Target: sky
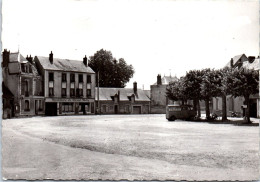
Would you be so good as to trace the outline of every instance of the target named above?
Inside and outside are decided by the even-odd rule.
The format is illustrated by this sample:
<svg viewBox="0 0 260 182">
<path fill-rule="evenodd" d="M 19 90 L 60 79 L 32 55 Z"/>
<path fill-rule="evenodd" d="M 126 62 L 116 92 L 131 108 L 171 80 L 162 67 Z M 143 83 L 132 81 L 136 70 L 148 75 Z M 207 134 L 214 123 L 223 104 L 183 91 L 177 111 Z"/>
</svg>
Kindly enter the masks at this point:
<svg viewBox="0 0 260 182">
<path fill-rule="evenodd" d="M 170 75 L 179 77 L 184 76 L 187 71 L 195 69 L 212 68 L 216 69 L 224 67 L 232 57 L 244 53 L 248 56 L 259 56 L 259 2 L 255 0 L 206 0 L 187 0 L 183 1 L 177 0 L 2 0 L 2 48 L 15 52 L 19 50 L 22 55 L 48 56 L 51 50 L 56 58 L 76 59 L 81 61 L 85 55 L 90 56 L 102 48 L 111 52 L 116 59 L 123 58 L 128 64 L 132 64 L 135 70 L 134 76 L 126 86 L 131 88 L 135 80 L 139 88 L 150 89 L 150 85 L 155 84 L 158 74 L 169 76 Z"/>
</svg>

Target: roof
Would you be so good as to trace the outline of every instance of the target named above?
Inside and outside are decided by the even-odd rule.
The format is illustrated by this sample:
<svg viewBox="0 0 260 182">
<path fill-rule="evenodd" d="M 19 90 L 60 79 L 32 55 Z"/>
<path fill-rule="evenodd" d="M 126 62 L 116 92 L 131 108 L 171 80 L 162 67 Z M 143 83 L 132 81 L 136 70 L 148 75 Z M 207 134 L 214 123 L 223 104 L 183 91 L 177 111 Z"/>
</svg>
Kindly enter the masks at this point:
<svg viewBox="0 0 260 182">
<path fill-rule="evenodd" d="M 163 85 L 167 85 L 171 82 L 173 81 L 177 81 L 179 79 L 175 76 L 173 77 L 171 76 L 165 76 L 161 78 L 162 84 Z M 153 84 L 153 85 L 157 85 L 157 82 Z"/>
<path fill-rule="evenodd" d="M 16 74 L 20 73 L 20 63 L 18 62 L 10 62 L 8 65 L 8 69 L 10 74 Z"/>
<path fill-rule="evenodd" d="M 2 83 L 2 87 L 3 97 L 4 98 L 10 99 L 14 97 L 14 96 L 10 90 L 6 87 L 4 83 Z"/>
<path fill-rule="evenodd" d="M 148 98 L 152 97 L 149 95 L 151 95 L 150 92 L 151 94 L 150 90 L 143 90 Z"/>
<path fill-rule="evenodd" d="M 27 62 L 26 58 L 25 58 L 18 52 L 14 52 L 16 53 L 10 53 L 9 57 L 9 61 L 12 62 Z"/>
<path fill-rule="evenodd" d="M 83 62 L 84 61 L 73 60 L 65 59 L 53 58 L 53 64 L 50 63 L 49 58 L 49 57 L 36 56 L 36 59 L 38 59 L 40 64 L 42 65 L 43 69 L 48 70 L 68 71 L 76 72 L 80 72 L 95 73 L 89 66 L 85 66 Z"/>
<path fill-rule="evenodd" d="M 134 92 L 132 88 L 112 88 L 100 87 L 99 89 L 99 100 L 104 101 L 112 101 L 112 97 L 110 96 L 114 96 L 119 93 L 118 92 L 119 90 L 120 94 L 120 100 L 123 101 L 129 101 L 128 97 L 131 97 L 133 95 L 135 96 L 135 100 L 138 101 L 150 101 L 150 100 L 147 96 L 145 91 L 140 89 L 137 89 L 137 95 L 139 96 L 134 95 Z M 95 96 L 95 100 L 97 100 L 98 98 L 97 96 L 98 92 L 97 90 L 98 88 L 96 86 Z"/>
<path fill-rule="evenodd" d="M 249 69 L 260 70 L 260 62 L 258 57 L 257 59 L 255 59 L 251 64 L 249 61 L 243 62 L 242 68 L 243 67 Z"/>
<path fill-rule="evenodd" d="M 244 56 L 246 58 L 246 62 L 248 60 L 247 56 L 245 54 L 241 54 L 241 55 L 234 56 L 232 59 L 233 61 L 233 65 L 237 65 L 235 64 Z M 230 61 L 224 66 L 226 67 L 230 67 Z M 242 61 L 243 63 L 243 60 Z M 244 59 L 244 61 L 245 61 L 245 60 Z"/>
</svg>

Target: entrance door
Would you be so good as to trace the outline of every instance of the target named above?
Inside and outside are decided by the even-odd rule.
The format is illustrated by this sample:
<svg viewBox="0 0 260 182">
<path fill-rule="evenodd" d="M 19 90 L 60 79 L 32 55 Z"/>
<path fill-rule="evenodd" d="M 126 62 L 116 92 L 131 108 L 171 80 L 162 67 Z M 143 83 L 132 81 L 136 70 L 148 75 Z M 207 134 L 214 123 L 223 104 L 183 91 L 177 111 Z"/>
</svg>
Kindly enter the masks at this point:
<svg viewBox="0 0 260 182">
<path fill-rule="evenodd" d="M 118 105 L 116 105 L 115 104 L 114 109 L 115 114 L 118 114 Z"/>
<path fill-rule="evenodd" d="M 141 114 L 141 106 L 133 106 L 133 114 Z"/>
<path fill-rule="evenodd" d="M 45 103 L 45 115 L 50 116 L 57 116 L 57 103 Z"/>
<path fill-rule="evenodd" d="M 39 101 L 35 100 L 35 115 L 38 115 L 38 102 Z"/>
<path fill-rule="evenodd" d="M 255 102 L 251 103 L 250 104 L 250 109 L 249 107 L 250 111 L 250 117 L 252 117 L 256 118 L 257 116 L 257 103 Z"/>
</svg>

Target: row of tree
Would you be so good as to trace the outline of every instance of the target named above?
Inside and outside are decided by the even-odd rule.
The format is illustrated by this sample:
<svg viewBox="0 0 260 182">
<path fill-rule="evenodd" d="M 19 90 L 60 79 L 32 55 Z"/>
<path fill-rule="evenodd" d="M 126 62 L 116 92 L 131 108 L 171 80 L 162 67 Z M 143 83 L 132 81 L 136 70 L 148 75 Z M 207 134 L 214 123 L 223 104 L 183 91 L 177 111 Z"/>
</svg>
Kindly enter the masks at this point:
<svg viewBox="0 0 260 182">
<path fill-rule="evenodd" d="M 250 122 L 249 105 L 249 96 L 259 92 L 258 82 L 259 84 L 259 72 L 255 70 L 243 68 L 239 69 L 237 68 L 233 69 L 225 66 L 225 68 L 217 70 L 212 69 L 194 70 L 187 72 L 185 76 L 180 78 L 178 81 L 171 82 L 167 88 L 166 94 L 170 99 L 175 101 L 180 100 L 184 103 L 188 100 L 193 100 L 194 109 L 198 111 L 198 115 L 200 116 L 200 112 L 199 101 L 204 99 L 206 108 L 206 117 L 210 119 L 210 110 L 209 101 L 214 97 L 222 97 L 222 120 L 227 120 L 226 103 L 226 99 L 227 95 L 231 95 L 235 97 L 242 96 L 244 97 L 247 107 L 245 113 L 245 118 L 247 122 Z"/>
</svg>

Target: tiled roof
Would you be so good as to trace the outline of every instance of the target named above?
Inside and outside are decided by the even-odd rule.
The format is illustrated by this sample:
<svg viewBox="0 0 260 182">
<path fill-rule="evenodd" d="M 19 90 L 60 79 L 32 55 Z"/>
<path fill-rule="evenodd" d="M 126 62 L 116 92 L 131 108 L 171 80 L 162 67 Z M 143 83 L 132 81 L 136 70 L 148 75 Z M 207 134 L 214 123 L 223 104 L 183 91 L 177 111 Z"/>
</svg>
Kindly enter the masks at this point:
<svg viewBox="0 0 260 182">
<path fill-rule="evenodd" d="M 53 58 L 53 64 L 50 63 L 49 58 L 49 57 L 36 56 L 35 58 L 39 60 L 39 62 L 42 66 L 43 68 L 47 70 L 52 70 L 65 71 L 80 72 L 95 73 L 89 66 L 85 66 L 83 63 L 83 61 L 72 60 L 66 59 Z"/>
<path fill-rule="evenodd" d="M 171 82 L 173 81 L 177 81 L 179 79 L 175 76 L 173 77 L 171 76 L 165 76 L 161 78 L 162 84 L 163 85 L 167 85 Z M 157 85 L 157 82 L 153 84 L 153 85 Z"/>
<path fill-rule="evenodd" d="M 150 98 L 150 94 L 151 96 L 150 92 L 151 94 L 150 90 L 143 90 L 148 98 Z"/>
<path fill-rule="evenodd" d="M 129 101 L 128 97 L 131 97 L 134 93 L 133 89 L 131 88 L 110 88 L 100 87 L 99 89 L 99 100 L 102 101 L 112 101 L 112 100 L 111 96 L 115 96 L 115 94 L 118 94 L 118 90 L 120 93 L 120 100 L 123 101 Z M 148 97 L 147 96 L 145 91 L 140 89 L 137 89 L 137 92 L 138 98 L 135 94 L 135 100 L 138 101 L 150 101 Z M 98 98 L 98 89 L 96 86 L 95 96 L 95 100 L 97 100 Z"/>
</svg>

